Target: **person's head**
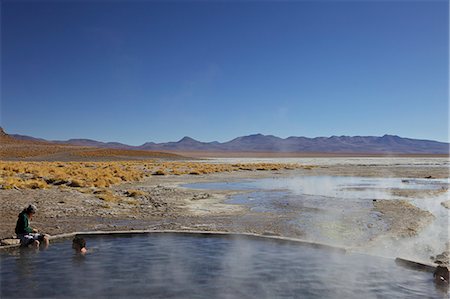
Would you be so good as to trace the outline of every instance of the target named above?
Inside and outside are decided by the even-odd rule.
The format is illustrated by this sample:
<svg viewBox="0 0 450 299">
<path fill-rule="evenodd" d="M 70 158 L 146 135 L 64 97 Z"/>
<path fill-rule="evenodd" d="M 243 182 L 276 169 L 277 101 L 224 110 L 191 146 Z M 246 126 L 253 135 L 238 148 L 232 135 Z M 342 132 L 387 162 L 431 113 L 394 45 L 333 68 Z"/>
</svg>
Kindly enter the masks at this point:
<svg viewBox="0 0 450 299">
<path fill-rule="evenodd" d="M 37 209 L 35 205 L 31 204 L 25 209 L 25 211 L 28 215 L 29 216 L 31 217 L 32 216 L 37 212 Z"/>
<path fill-rule="evenodd" d="M 76 250 L 75 251 L 79 252 L 83 251 L 81 250 L 86 247 L 86 242 L 83 238 L 76 236 L 73 240 L 72 244 L 72 248 Z"/>
</svg>

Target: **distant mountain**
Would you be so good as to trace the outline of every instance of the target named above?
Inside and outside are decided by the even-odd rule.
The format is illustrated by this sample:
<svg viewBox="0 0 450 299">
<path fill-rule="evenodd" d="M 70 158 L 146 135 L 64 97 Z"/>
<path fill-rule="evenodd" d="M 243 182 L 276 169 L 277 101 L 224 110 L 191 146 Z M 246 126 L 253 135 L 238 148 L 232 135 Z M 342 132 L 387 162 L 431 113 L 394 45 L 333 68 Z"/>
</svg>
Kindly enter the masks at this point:
<svg viewBox="0 0 450 299">
<path fill-rule="evenodd" d="M 17 140 L 29 141 L 38 142 L 48 142 L 47 140 L 40 138 L 36 138 L 24 135 L 14 134 L 9 134 L 9 136 Z"/>
<path fill-rule="evenodd" d="M 342 136 L 320 137 L 312 138 L 291 136 L 285 139 L 271 135 L 253 134 L 255 135 L 242 136 L 226 142 L 221 143 L 216 141 L 212 142 L 201 142 L 187 136 L 178 141 L 174 142 L 161 143 L 147 142 L 140 146 L 132 146 L 115 142 L 100 142 L 95 140 L 85 139 L 70 139 L 66 141 L 50 141 L 54 143 L 117 149 L 132 149 L 157 151 L 190 152 L 200 151 L 209 152 L 263 152 L 286 153 L 328 153 L 351 154 L 445 154 L 449 155 L 449 143 L 440 142 L 428 140 L 422 140 L 405 138 L 394 135 L 385 135 L 381 137 L 371 136 Z M 24 140 L 45 141 L 45 140 L 27 136 L 19 135 L 8 135 L 17 139 Z"/>
<path fill-rule="evenodd" d="M 0 145 L 5 144 L 17 144 L 23 146 L 32 144 L 43 145 L 51 145 L 51 143 L 44 139 L 31 137 L 29 136 L 14 134 L 7 134 L 0 126 Z"/>
<path fill-rule="evenodd" d="M 255 134 L 253 135 L 239 137 L 225 143 L 213 142 L 205 143 L 186 137 L 177 142 L 159 143 L 146 143 L 138 148 L 149 150 L 182 151 L 205 151 L 238 152 L 271 152 L 294 153 L 305 152 L 325 153 L 392 154 L 449 154 L 449 144 L 435 141 L 404 138 L 393 135 L 385 135 L 381 137 L 367 136 L 339 136 L 308 138 L 304 137 L 289 137 L 285 139 L 270 135 Z"/>
<path fill-rule="evenodd" d="M 284 140 L 278 137 L 270 135 L 254 134 L 255 135 L 250 135 L 236 138 L 230 141 L 223 143 L 222 146 L 223 150 L 228 151 L 241 151 L 240 149 L 244 148 L 248 151 L 254 151 L 277 152 L 284 152 Z"/>
<path fill-rule="evenodd" d="M 161 143 L 157 143 L 149 142 L 142 145 L 137 148 L 145 150 L 174 151 L 221 151 L 220 142 L 211 142 L 207 143 L 205 142 L 201 142 L 189 137 L 185 137 L 180 140 L 176 142 Z"/>
<path fill-rule="evenodd" d="M 48 141 L 43 139 L 22 135 L 7 134 L 0 126 L 0 160 L 6 160 L 41 161 L 102 161 L 125 160 L 148 159 L 185 159 L 187 158 L 174 153 L 166 153 L 158 151 L 145 151 L 139 150 L 135 147 L 115 142 L 110 142 L 106 143 L 87 139 L 72 139 L 65 141 Z"/>
</svg>

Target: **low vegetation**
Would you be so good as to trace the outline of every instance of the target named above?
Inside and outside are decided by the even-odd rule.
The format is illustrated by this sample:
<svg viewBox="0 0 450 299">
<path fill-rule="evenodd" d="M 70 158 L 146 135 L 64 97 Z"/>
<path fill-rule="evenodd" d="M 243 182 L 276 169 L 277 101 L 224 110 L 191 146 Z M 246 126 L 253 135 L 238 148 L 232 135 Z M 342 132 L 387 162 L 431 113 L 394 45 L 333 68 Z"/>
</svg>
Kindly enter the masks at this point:
<svg viewBox="0 0 450 299">
<path fill-rule="evenodd" d="M 135 150 L 113 149 L 89 149 L 85 150 L 75 151 L 70 154 L 73 156 L 88 158 L 93 158 L 116 157 L 122 157 L 133 158 L 131 157 L 143 158 L 148 157 L 145 159 L 152 158 L 176 158 L 181 156 L 174 154 L 162 152 L 149 151 L 141 150 Z"/>
<path fill-rule="evenodd" d="M 148 176 L 155 175 L 198 175 L 223 172 L 246 171 L 259 171 L 289 169 L 301 167 L 295 164 L 263 163 L 222 164 L 195 162 L 179 162 L 175 161 L 167 162 L 152 161 L 121 161 L 99 162 L 30 162 L 0 161 L 0 188 L 5 189 L 20 189 L 24 188 L 31 189 L 42 189 L 60 186 L 75 188 L 80 190 L 84 188 L 105 188 L 122 183 L 138 181 Z"/>
</svg>

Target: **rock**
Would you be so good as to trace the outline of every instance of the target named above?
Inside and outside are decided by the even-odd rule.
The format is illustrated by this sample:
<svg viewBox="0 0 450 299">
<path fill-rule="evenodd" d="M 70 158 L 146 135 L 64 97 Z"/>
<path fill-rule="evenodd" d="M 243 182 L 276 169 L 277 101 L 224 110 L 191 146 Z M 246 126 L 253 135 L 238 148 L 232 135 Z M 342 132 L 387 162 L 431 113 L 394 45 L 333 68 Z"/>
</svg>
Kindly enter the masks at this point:
<svg viewBox="0 0 450 299">
<path fill-rule="evenodd" d="M 12 245 L 16 245 L 20 244 L 20 240 L 18 239 L 4 239 L 0 241 L 0 244 L 3 246 Z"/>
<path fill-rule="evenodd" d="M 47 177 L 43 177 L 43 180 L 48 184 L 53 184 L 56 180 L 57 179 Z"/>
<path fill-rule="evenodd" d="M 66 184 L 69 182 L 65 180 L 57 180 L 53 182 L 53 185 L 57 186 Z"/>
<path fill-rule="evenodd" d="M 447 247 L 447 250 L 433 257 L 431 257 L 431 260 L 437 265 L 446 267 L 450 266 L 450 261 L 449 263 L 450 257 L 449 259 L 450 253 Z"/>
<path fill-rule="evenodd" d="M 450 200 L 445 201 L 441 202 L 441 204 L 444 208 L 449 209 L 450 209 Z"/>
<path fill-rule="evenodd" d="M 433 274 L 434 278 L 436 283 L 443 284 L 449 284 L 449 270 L 447 266 L 440 266 L 440 265 L 436 267 L 436 269 Z"/>
<path fill-rule="evenodd" d="M 193 198 L 191 199 L 194 200 L 206 199 L 210 197 L 210 194 L 206 193 L 202 193 L 198 194 L 194 194 Z"/>
</svg>

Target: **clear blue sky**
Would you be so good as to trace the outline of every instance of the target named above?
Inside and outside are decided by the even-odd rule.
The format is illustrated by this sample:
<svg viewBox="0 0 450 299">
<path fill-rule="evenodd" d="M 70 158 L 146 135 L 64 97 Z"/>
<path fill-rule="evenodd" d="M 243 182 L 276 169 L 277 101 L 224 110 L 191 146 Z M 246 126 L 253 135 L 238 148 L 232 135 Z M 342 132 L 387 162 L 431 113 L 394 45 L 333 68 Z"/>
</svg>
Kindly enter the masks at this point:
<svg viewBox="0 0 450 299">
<path fill-rule="evenodd" d="M 404 137 L 448 141 L 448 122 L 449 14 L 448 1 L 305 1 L 273 2 L 143 1 L 3 1 L 1 5 L 1 124 L 7 132 L 51 139 L 88 138 L 104 141 L 117 141 L 135 145 L 150 141 L 175 141 L 186 135 L 202 141 L 225 141 L 235 137 L 255 133 L 271 134 L 283 137 L 293 136 L 372 135 L 395 134 Z"/>
</svg>

